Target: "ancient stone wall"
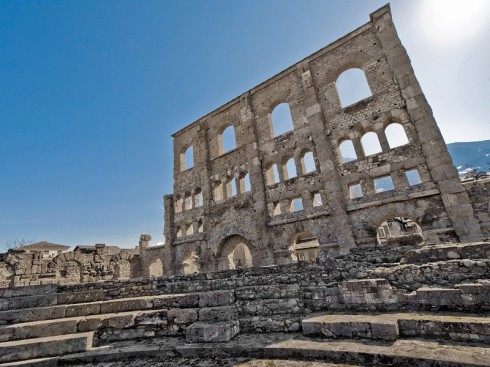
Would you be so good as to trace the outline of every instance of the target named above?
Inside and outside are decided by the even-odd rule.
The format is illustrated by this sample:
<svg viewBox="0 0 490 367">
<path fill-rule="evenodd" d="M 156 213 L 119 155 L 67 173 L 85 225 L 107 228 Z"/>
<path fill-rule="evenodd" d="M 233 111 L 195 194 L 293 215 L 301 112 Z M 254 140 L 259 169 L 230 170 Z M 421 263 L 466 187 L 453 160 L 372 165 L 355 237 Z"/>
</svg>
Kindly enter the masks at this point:
<svg viewBox="0 0 490 367">
<path fill-rule="evenodd" d="M 320 256 L 347 253 L 351 248 L 377 245 L 377 229 L 384 221 L 399 217 L 418 223 L 427 242 L 435 244 L 448 241 L 469 241 L 483 238 L 467 194 L 460 181 L 428 104 L 415 77 L 408 57 L 396 33 L 388 6 L 371 15 L 371 21 L 174 134 L 174 194 L 165 196 L 165 233 L 164 266 L 166 274 L 183 274 L 198 271 L 213 271 L 243 266 L 247 260 L 236 255 L 236 247 L 249 251 L 250 265 L 287 264 L 295 260 L 296 239 L 302 236 L 316 239 Z M 362 69 L 372 95 L 348 106 L 342 106 L 336 84 L 341 73 L 354 69 Z M 274 110 L 285 103 L 289 109 L 293 125 L 291 130 L 281 134 L 275 132 Z M 398 129 L 399 135 L 406 135 L 406 143 L 398 145 L 388 139 L 390 129 Z M 347 162 L 340 149 L 342 143 L 351 144 L 356 157 Z M 363 141 L 374 136 L 380 147 L 377 153 L 370 153 Z M 224 136 L 231 131 L 236 143 L 230 147 Z M 393 186 L 379 189 L 378 184 L 385 181 Z M 411 182 L 413 173 L 418 179 Z"/>
<path fill-rule="evenodd" d="M 490 179 L 482 179 L 480 180 L 470 181 L 463 184 L 464 187 L 467 192 L 474 209 L 475 215 L 478 220 L 484 236 L 488 238 L 490 237 Z"/>
<path fill-rule="evenodd" d="M 43 258 L 43 253 L 37 251 L 27 252 L 20 249 L 7 251 L 0 262 L 0 287 L 13 287 L 46 284 L 60 284 L 81 283 L 115 279 L 126 279 L 141 276 L 141 270 L 138 250 L 120 250 L 115 253 L 109 253 L 108 248 L 102 244 L 97 244 L 92 251 L 68 251 L 50 259 Z"/>
</svg>

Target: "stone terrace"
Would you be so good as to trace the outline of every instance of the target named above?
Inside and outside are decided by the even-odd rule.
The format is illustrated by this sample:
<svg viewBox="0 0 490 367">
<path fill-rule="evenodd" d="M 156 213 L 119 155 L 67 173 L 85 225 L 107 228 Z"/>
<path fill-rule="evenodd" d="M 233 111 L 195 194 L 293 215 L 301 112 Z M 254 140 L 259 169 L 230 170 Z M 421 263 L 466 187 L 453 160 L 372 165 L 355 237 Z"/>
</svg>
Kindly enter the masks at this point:
<svg viewBox="0 0 490 367">
<path fill-rule="evenodd" d="M 390 249 L 358 249 L 350 254 L 329 259 L 324 265 L 299 263 L 293 265 L 255 268 L 189 275 L 70 285 L 39 286 L 3 289 L 0 308 L 0 365 L 56 366 L 61 365 L 94 365 L 111 361 L 138 361 L 135 366 L 156 361 L 166 362 L 172 356 L 185 365 L 207 366 L 216 365 L 239 366 L 248 359 L 270 358 L 262 366 L 271 366 L 280 358 L 299 361 L 315 359 L 324 363 L 347 363 L 355 365 L 490 366 L 490 241 L 462 245 L 446 245 Z M 261 366 L 258 360 L 253 365 Z"/>
</svg>

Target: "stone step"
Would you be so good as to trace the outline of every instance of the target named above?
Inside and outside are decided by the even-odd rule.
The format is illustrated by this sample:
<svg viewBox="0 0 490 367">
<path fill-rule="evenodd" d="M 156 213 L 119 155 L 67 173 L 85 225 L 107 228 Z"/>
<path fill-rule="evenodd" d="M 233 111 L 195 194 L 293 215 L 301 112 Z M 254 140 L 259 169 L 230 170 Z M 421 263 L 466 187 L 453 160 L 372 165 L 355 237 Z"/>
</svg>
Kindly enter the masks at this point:
<svg viewBox="0 0 490 367">
<path fill-rule="evenodd" d="M 315 316 L 302 320 L 303 335 L 321 335 L 331 338 L 360 338 L 386 340 L 396 340 L 400 337 L 438 338 L 455 341 L 476 341 L 490 344 L 490 317 L 457 315 L 412 314 L 410 313 L 395 313 L 391 314 L 372 315 L 364 314 L 331 314 Z"/>
<path fill-rule="evenodd" d="M 380 316 L 362 315 L 345 315 L 331 314 L 312 317 L 302 320 L 303 335 L 322 335 L 331 338 L 363 338 L 370 339 L 395 340 L 399 338 L 398 320 L 395 315 L 389 314 Z"/>
<path fill-rule="evenodd" d="M 84 352 L 90 349 L 92 345 L 93 332 L 81 333 L 49 337 L 38 338 L 16 341 L 4 342 L 0 343 L 0 363 L 12 362 L 64 355 L 73 353 Z"/>
<path fill-rule="evenodd" d="M 71 304 L 91 302 L 100 301 L 104 300 L 105 295 L 103 290 L 91 290 L 75 292 L 54 293 L 42 292 L 37 292 L 34 286 L 27 287 L 33 294 L 23 294 L 26 292 L 13 292 L 10 297 L 6 291 L 7 296 L 0 297 L 0 310 L 10 310 L 28 308 L 50 306 L 65 304 Z"/>
<path fill-rule="evenodd" d="M 128 298 L 72 304 L 56 305 L 49 307 L 24 308 L 13 310 L 0 311 L 0 325 L 6 325 L 52 319 L 56 319 L 70 317 L 94 315 L 107 313 L 122 312 L 136 310 L 141 310 L 170 307 L 199 307 L 199 294 L 175 294 L 173 295 L 163 295 Z"/>
<path fill-rule="evenodd" d="M 277 359 L 273 360 L 269 359 L 257 359 L 249 360 L 246 358 L 225 358 L 227 359 L 220 358 L 219 363 L 220 366 L 235 367 L 360 367 L 359 365 L 330 363 L 320 362 L 285 360 Z M 211 358 L 197 361 L 194 359 L 173 357 L 170 361 L 165 361 L 165 367 L 177 367 L 184 366 L 205 367 L 216 366 L 216 360 Z M 53 358 L 45 361 L 45 362 L 50 364 L 43 364 L 40 360 L 36 361 L 16 362 L 4 364 L 0 364 L 0 367 L 13 367 L 17 366 L 26 367 L 57 367 L 57 361 Z M 154 364 L 154 359 L 144 358 L 132 360 L 130 364 L 131 367 L 146 367 Z"/>
<path fill-rule="evenodd" d="M 0 367 L 56 367 L 57 365 L 58 357 L 49 357 L 47 358 L 39 358 L 20 361 L 3 363 L 0 363 Z"/>
<path fill-rule="evenodd" d="M 235 320 L 223 321 L 210 323 L 202 322 L 195 322 L 186 329 L 186 340 L 190 343 L 199 343 L 203 342 L 210 343 L 214 343 L 227 342 L 234 338 L 240 331 L 239 322 Z"/>
<path fill-rule="evenodd" d="M 358 363 L 365 366 L 383 366 L 454 367 L 477 367 L 490 366 L 490 349 L 486 348 L 457 345 L 448 345 L 431 342 L 415 340 L 398 340 L 389 344 L 383 344 L 361 343 L 355 340 L 323 342 L 290 339 L 266 347 L 267 358 L 279 358 L 298 359 L 315 358 L 326 362 L 347 363 Z"/>
<path fill-rule="evenodd" d="M 20 323 L 12 325 L 0 327 L 0 342 L 5 342 L 19 340 L 38 338 L 51 337 L 62 335 L 75 334 L 79 332 L 86 332 L 95 331 L 103 327 L 122 328 L 130 326 L 134 324 L 134 319 L 140 312 L 138 311 L 134 312 L 110 313 L 112 314 L 95 315 L 84 317 L 74 317 L 62 319 L 37 321 L 24 323 Z"/>
<path fill-rule="evenodd" d="M 198 319 L 198 309 L 179 309 L 177 308 L 168 310 L 164 309 L 152 310 L 142 310 L 94 315 L 64 318 L 64 319 L 45 320 L 14 324 L 0 327 L 0 342 L 12 341 L 72 334 L 83 332 L 95 332 L 99 330 L 108 329 L 113 333 L 119 330 L 124 330 L 132 328 L 136 328 L 134 337 L 142 337 L 141 332 L 158 331 L 172 330 L 171 334 L 183 334 L 184 330 L 179 333 L 174 325 L 189 325 Z M 132 336 L 128 334 L 128 339 Z"/>
<path fill-rule="evenodd" d="M 227 306 L 216 306 L 218 307 L 190 308 L 178 308 L 142 310 L 73 317 L 58 319 L 35 321 L 4 326 L 0 327 L 0 342 L 3 342 L 61 335 L 73 334 L 79 332 L 95 332 L 94 343 L 99 344 L 106 344 L 113 341 L 152 337 L 156 335 L 163 336 L 181 336 L 193 332 L 189 337 L 193 340 L 212 342 L 216 341 L 220 342 L 232 339 L 239 331 L 239 322 L 235 320 L 236 314 L 233 307 Z"/>
<path fill-rule="evenodd" d="M 241 334 L 229 342 L 223 343 L 190 343 L 178 338 L 153 338 L 150 343 L 143 341 L 120 342 L 103 349 L 60 357 L 60 365 L 84 366 L 101 362 L 109 362 L 134 360 L 144 362 L 138 366 L 155 365 L 161 361 L 169 361 L 180 355 L 193 361 L 200 360 L 246 357 L 248 360 L 265 358 L 271 362 L 268 366 L 273 366 L 273 360 L 306 361 L 298 366 L 310 366 L 315 360 L 324 363 L 359 365 L 366 367 L 371 366 L 394 366 L 405 367 L 409 366 L 426 367 L 490 367 L 490 348 L 462 345 L 449 342 L 442 344 L 433 341 L 411 340 L 399 340 L 389 343 L 371 341 L 367 343 L 356 340 L 319 341 L 296 334 L 269 333 L 271 334 Z M 277 367 L 284 367 L 276 363 Z M 233 364 L 237 367 L 241 364 Z"/>
<path fill-rule="evenodd" d="M 442 261 L 460 259 L 490 259 L 490 242 L 476 242 L 478 243 L 458 244 L 445 244 L 428 246 L 424 246 L 420 248 L 407 251 L 404 255 L 402 262 L 419 264 L 437 261 Z"/>
</svg>

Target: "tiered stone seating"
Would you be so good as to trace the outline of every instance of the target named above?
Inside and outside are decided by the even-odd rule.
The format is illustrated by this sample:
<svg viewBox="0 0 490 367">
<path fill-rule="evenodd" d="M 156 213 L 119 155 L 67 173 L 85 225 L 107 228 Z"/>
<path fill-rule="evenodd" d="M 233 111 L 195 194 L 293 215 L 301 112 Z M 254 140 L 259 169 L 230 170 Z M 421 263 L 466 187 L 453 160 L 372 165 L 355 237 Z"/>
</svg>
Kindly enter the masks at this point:
<svg viewBox="0 0 490 367">
<path fill-rule="evenodd" d="M 403 260 L 395 263 L 377 263 L 362 270 L 367 274 L 358 279 L 352 269 L 352 257 L 339 258 L 335 263 L 325 266 L 300 264 L 287 266 L 229 271 L 152 279 L 139 279 L 75 285 L 26 287 L 0 290 L 0 366 L 31 366 L 84 365 L 135 358 L 162 360 L 167 356 L 179 356 L 183 358 L 270 358 L 315 359 L 334 364 L 349 363 L 356 365 L 490 366 L 490 284 L 488 270 L 471 272 L 484 266 L 466 267 L 466 278 L 460 274 L 452 280 L 441 269 L 454 267 L 454 261 L 463 262 L 470 258 L 473 263 L 488 264 L 488 245 L 483 244 L 457 245 L 459 259 L 441 257 L 456 246 L 411 250 L 403 256 Z M 410 286 L 396 287 L 403 280 L 394 277 L 398 268 L 412 266 L 418 271 L 422 267 L 435 272 L 426 279 L 433 279 L 437 274 L 448 278 L 434 284 L 421 282 L 421 286 L 414 290 Z M 421 253 L 427 254 L 429 261 L 425 264 L 421 259 Z M 382 272 L 390 276 L 378 278 Z"/>
</svg>

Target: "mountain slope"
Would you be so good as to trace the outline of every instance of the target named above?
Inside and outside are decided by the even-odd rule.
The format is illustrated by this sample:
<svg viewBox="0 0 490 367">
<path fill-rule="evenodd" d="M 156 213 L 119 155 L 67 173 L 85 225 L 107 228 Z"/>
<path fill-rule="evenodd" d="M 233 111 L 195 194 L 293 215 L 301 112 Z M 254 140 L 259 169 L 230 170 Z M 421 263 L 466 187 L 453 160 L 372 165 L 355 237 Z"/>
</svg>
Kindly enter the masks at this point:
<svg viewBox="0 0 490 367">
<path fill-rule="evenodd" d="M 475 168 L 478 172 L 490 170 L 490 140 L 484 140 L 486 141 L 468 142 L 460 142 L 447 144 L 448 150 L 453 160 L 455 165 L 460 173 L 469 168 Z"/>
</svg>

